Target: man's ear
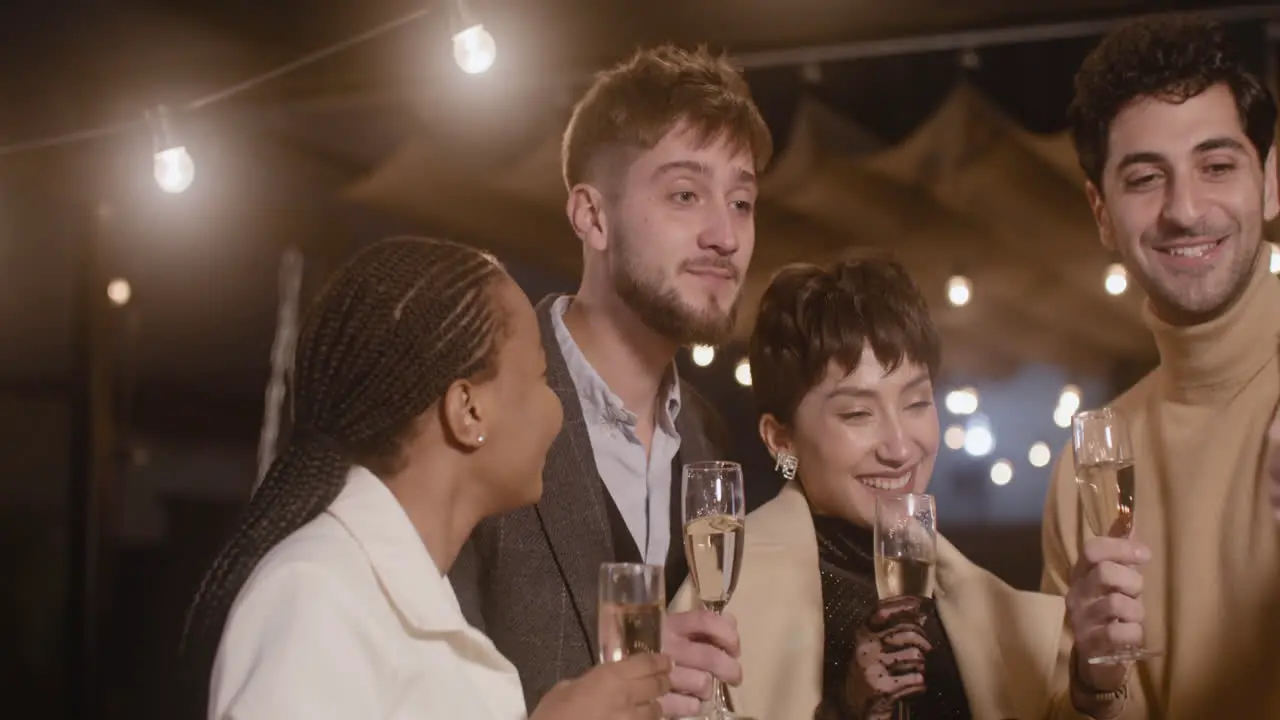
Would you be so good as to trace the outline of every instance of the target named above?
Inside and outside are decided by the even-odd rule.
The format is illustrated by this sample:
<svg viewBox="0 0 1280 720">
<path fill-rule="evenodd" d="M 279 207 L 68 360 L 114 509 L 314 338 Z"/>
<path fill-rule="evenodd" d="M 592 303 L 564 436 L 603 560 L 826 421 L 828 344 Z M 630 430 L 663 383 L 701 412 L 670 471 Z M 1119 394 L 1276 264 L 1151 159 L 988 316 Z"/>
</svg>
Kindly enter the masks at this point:
<svg viewBox="0 0 1280 720">
<path fill-rule="evenodd" d="M 758 431 L 762 441 L 768 450 L 772 458 L 776 460 L 780 453 L 787 452 L 794 454 L 791 444 L 791 437 L 786 428 L 778 421 L 774 415 L 766 413 L 761 416 L 758 425 Z"/>
<path fill-rule="evenodd" d="M 566 213 L 575 233 L 587 247 L 599 251 L 606 250 L 608 243 L 606 213 L 603 193 L 595 186 L 585 183 L 580 183 L 570 189 L 566 205 Z"/>
<path fill-rule="evenodd" d="M 482 404 L 479 400 L 477 389 L 469 380 L 457 380 L 449 386 L 441 402 L 442 425 L 449 441 L 462 447 L 474 450 L 482 446 L 485 441 L 487 416 Z"/>
<path fill-rule="evenodd" d="M 1085 181 L 1085 193 L 1096 225 L 1098 229 L 1100 242 L 1109 252 L 1116 252 L 1115 242 L 1111 232 L 1111 227 L 1104 197 L 1100 189 L 1091 181 Z"/>
</svg>

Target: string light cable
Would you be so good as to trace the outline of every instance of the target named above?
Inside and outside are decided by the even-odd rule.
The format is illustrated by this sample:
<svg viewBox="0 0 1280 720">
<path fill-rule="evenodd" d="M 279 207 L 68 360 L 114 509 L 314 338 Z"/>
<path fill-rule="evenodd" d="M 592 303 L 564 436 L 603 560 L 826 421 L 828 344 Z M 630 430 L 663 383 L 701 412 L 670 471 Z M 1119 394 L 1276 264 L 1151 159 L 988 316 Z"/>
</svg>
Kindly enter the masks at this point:
<svg viewBox="0 0 1280 720">
<path fill-rule="evenodd" d="M 194 178 L 194 162 L 176 134 L 173 111 L 162 105 L 146 112 L 142 120 L 124 121 L 50 137 L 24 141 L 0 147 L 0 157 L 67 145 L 121 134 L 133 130 L 144 123 L 150 128 L 155 156 L 155 177 L 160 189 L 170 193 L 181 193 L 190 186 Z M 191 113 L 223 101 L 351 48 L 378 38 L 431 14 L 434 8 L 429 6 L 420 8 L 358 34 L 314 51 L 268 71 L 211 93 L 180 106 L 181 111 Z M 483 73 L 491 67 L 496 57 L 496 44 L 466 0 L 454 0 L 451 21 L 454 60 L 468 74 Z"/>
</svg>

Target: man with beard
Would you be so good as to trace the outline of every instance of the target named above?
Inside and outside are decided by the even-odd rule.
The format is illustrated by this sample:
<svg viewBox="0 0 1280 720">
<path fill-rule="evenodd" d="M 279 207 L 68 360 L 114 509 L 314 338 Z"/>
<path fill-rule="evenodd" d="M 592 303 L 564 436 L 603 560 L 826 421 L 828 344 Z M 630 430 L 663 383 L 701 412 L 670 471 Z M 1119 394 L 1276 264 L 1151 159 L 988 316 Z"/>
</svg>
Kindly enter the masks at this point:
<svg viewBox="0 0 1280 720">
<path fill-rule="evenodd" d="M 1073 650 L 1069 697 L 1075 710 L 1096 718 L 1280 717 L 1280 708 L 1267 705 L 1278 683 L 1273 643 L 1280 604 L 1280 555 L 1264 462 L 1266 442 L 1280 396 L 1280 284 L 1271 274 L 1263 224 L 1278 212 L 1275 146 L 1276 99 L 1246 70 L 1218 27 L 1192 17 L 1142 21 L 1117 31 L 1092 53 L 1079 71 L 1071 116 L 1076 146 L 1102 243 L 1117 255 L 1148 296 L 1143 313 L 1160 353 L 1160 366 L 1112 403 L 1130 426 L 1134 463 L 1134 527 L 1129 537 L 1095 537 L 1085 529 L 1071 455 L 1064 451 L 1048 494 L 1044 521 L 1045 591 L 1066 595 Z M 1161 654 L 1135 663 L 1091 665 L 1087 659 L 1143 645 Z"/>
<path fill-rule="evenodd" d="M 583 244 L 583 273 L 577 294 L 547 297 L 537 306 L 548 363 L 548 381 L 564 404 L 565 424 L 548 455 L 541 503 L 480 525 L 450 575 L 466 614 L 519 669 L 530 710 L 558 680 L 579 676 L 597 660 L 597 583 L 601 562 L 641 562 L 665 566 L 667 596 L 675 593 L 688 573 L 681 534 L 681 467 L 686 462 L 726 459 L 726 443 L 715 413 L 676 373 L 674 355 L 683 345 L 724 342 L 732 331 L 742 283 L 753 250 L 756 179 L 772 152 L 770 135 L 742 77 L 721 58 L 666 46 L 643 51 L 600 75 L 575 108 L 564 136 L 562 156 L 569 222 Z M 731 617 L 695 611 L 666 617 L 662 651 L 673 659 L 672 692 L 661 703 L 667 717 L 694 715 L 712 690 L 712 675 L 733 685 L 741 681 L 737 629 Z"/>
</svg>

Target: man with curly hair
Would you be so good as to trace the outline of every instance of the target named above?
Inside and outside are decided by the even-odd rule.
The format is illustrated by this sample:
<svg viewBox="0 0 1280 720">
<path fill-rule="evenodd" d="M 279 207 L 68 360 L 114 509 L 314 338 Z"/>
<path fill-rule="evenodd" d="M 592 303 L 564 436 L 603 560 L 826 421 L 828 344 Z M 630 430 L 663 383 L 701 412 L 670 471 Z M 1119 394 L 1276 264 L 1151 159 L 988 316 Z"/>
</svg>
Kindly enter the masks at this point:
<svg viewBox="0 0 1280 720">
<path fill-rule="evenodd" d="M 1095 718 L 1222 718 L 1223 703 L 1236 699 L 1256 717 L 1271 717 L 1259 706 L 1279 680 L 1274 661 L 1258 662 L 1280 606 L 1280 553 L 1264 464 L 1266 440 L 1280 397 L 1280 284 L 1271 274 L 1263 227 L 1278 211 L 1275 148 L 1276 100 L 1238 57 L 1220 27 L 1192 16 L 1143 20 L 1116 31 L 1094 50 L 1078 72 L 1070 119 L 1088 196 L 1104 247 L 1117 255 L 1147 296 L 1143 314 L 1160 352 L 1160 366 L 1112 403 L 1128 422 L 1134 447 L 1136 504 L 1132 535 L 1095 538 L 1083 522 L 1071 454 L 1062 454 L 1047 498 L 1043 529 L 1044 591 L 1067 595 L 1068 619 L 1064 642 L 1074 641 L 1069 698 L 1074 710 Z M 1091 664 L 1088 659 L 1144 646 L 1159 652 L 1153 657 L 1124 664 Z"/>
</svg>

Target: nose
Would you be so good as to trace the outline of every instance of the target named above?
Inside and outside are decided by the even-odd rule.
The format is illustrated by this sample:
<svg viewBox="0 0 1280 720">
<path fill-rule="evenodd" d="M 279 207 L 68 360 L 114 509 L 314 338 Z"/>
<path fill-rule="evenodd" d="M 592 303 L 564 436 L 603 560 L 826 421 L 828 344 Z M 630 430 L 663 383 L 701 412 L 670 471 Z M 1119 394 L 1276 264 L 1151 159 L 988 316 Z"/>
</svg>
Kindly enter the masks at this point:
<svg viewBox="0 0 1280 720">
<path fill-rule="evenodd" d="M 741 244 L 740 232 L 737 220 L 734 216 L 734 210 L 725 203 L 709 209 L 707 218 L 703 230 L 699 235 L 699 247 L 704 250 L 710 250 L 722 256 L 729 256 L 737 252 Z"/>
<path fill-rule="evenodd" d="M 1199 225 L 1203 214 L 1199 185 L 1192 177 L 1174 177 L 1168 182 L 1165 200 L 1162 210 L 1162 218 L 1169 224 L 1184 231 Z"/>
<path fill-rule="evenodd" d="M 881 428 L 880 442 L 877 448 L 877 456 L 880 462 L 889 467 L 896 467 L 904 465 L 910 460 L 909 444 L 902 424 L 898 418 L 892 417 L 882 423 Z"/>
</svg>

